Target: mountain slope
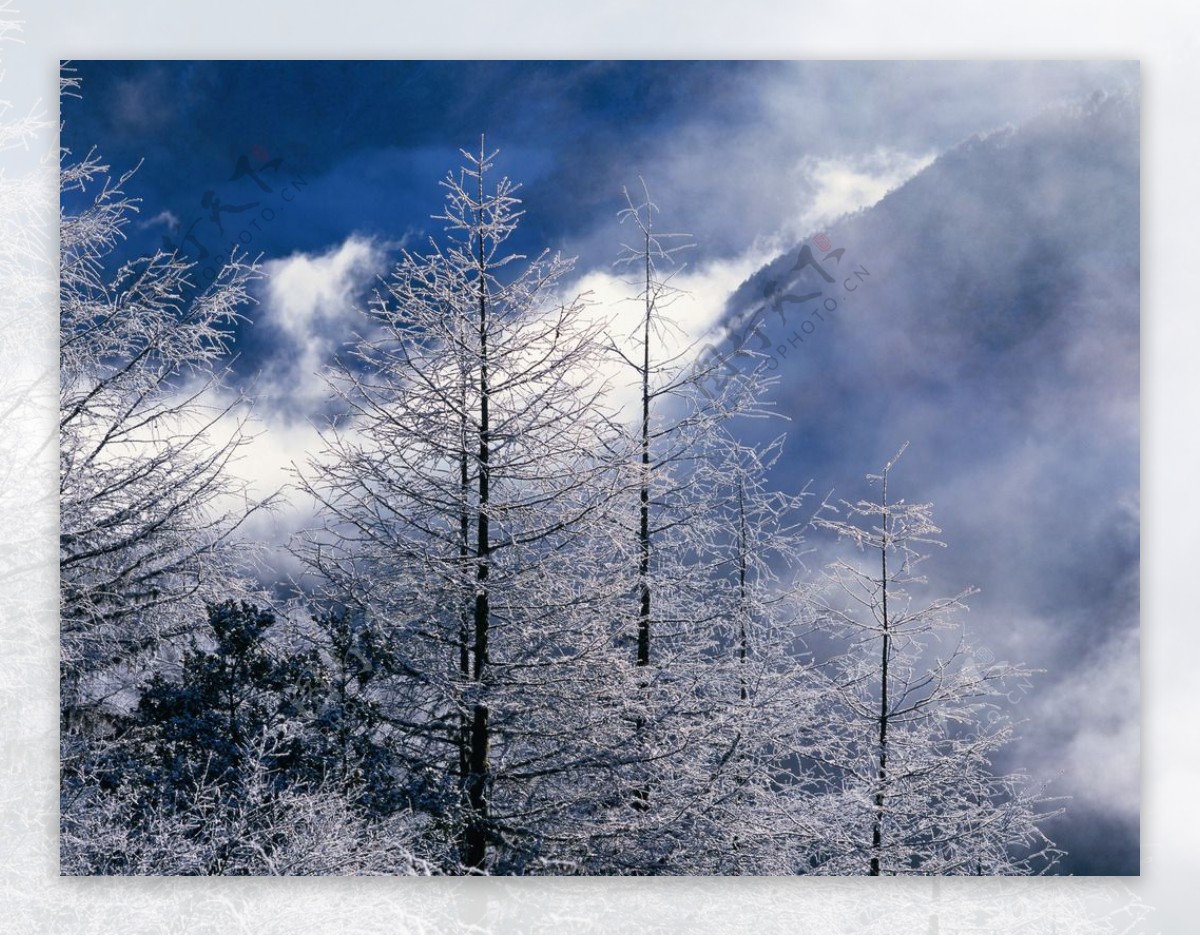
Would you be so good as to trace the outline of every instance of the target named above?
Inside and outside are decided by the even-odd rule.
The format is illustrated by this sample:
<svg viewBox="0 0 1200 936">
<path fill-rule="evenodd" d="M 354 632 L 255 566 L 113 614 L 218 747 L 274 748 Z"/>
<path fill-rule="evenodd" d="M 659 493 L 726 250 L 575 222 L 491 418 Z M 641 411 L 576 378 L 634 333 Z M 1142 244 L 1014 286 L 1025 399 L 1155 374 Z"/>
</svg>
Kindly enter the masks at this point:
<svg viewBox="0 0 1200 936">
<path fill-rule="evenodd" d="M 900 497 L 933 502 L 950 548 L 929 565 L 934 586 L 980 585 L 967 626 L 983 646 L 1045 670 L 1015 712 L 1028 722 L 1012 759 L 1038 776 L 1062 775 L 1053 790 L 1073 796 L 1069 811 L 1052 830 L 1073 854 L 1063 865 L 1066 872 L 1136 873 L 1138 865 L 1137 674 L 1139 519 L 1139 111 L 1135 97 L 1097 95 L 1085 105 L 1051 111 L 1029 124 L 965 141 L 869 209 L 843 219 L 826 231 L 829 284 L 811 268 L 795 271 L 800 245 L 754 275 L 730 299 L 726 317 L 743 329 L 756 309 L 762 326 L 750 346 L 766 349 L 778 378 L 777 409 L 790 420 L 787 456 L 776 481 L 791 487 L 813 477 L 816 488 L 854 499 L 862 492 L 861 476 L 882 464 L 906 439 L 913 444 L 894 480 Z M 1099 853 L 1085 830 L 1100 819 L 1110 831 Z M 747 425 L 746 435 L 772 435 L 779 425 Z M 773 281 L 780 306 L 763 305 Z M 801 303 L 789 299 L 821 290 L 821 298 Z"/>
</svg>

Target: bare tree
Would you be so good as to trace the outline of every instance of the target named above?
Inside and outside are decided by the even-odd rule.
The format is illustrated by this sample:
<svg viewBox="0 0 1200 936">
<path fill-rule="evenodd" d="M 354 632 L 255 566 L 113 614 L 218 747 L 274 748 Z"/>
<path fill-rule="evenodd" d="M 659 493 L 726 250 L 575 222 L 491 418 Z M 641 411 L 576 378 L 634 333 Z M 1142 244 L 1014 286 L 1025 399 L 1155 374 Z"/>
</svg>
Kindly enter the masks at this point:
<svg viewBox="0 0 1200 936">
<path fill-rule="evenodd" d="M 838 559 L 827 573 L 830 597 L 817 606 L 821 627 L 847 643 L 845 654 L 832 660 L 827 677 L 829 731 L 822 737 L 818 756 L 832 771 L 831 793 L 822 799 L 827 830 L 812 863 L 822 873 L 913 874 L 1022 874 L 1045 870 L 1058 855 L 1038 826 L 1054 812 L 1045 797 L 1020 774 L 998 775 L 991 758 L 1013 738 L 1012 727 L 1000 708 L 1005 696 L 1031 672 L 1020 666 L 991 662 L 971 648 L 956 617 L 973 588 L 948 598 L 917 601 L 912 590 L 925 583 L 917 568 L 928 557 L 918 550 L 940 545 L 929 505 L 896 499 L 888 484 L 904 446 L 878 473 L 867 478 L 880 486 L 878 500 L 840 501 L 846 520 L 818 517 L 816 522 L 874 558 L 864 566 Z"/>
<path fill-rule="evenodd" d="M 722 459 L 728 442 L 728 423 L 735 416 L 759 416 L 768 411 L 762 400 L 769 385 L 762 370 L 750 366 L 740 380 L 721 382 L 716 394 L 707 387 L 717 368 L 695 360 L 695 343 L 687 338 L 687 330 L 672 318 L 670 309 L 684 294 L 674 283 L 684 269 L 679 256 L 694 246 L 689 235 L 658 230 L 658 208 L 644 187 L 640 202 L 625 190 L 626 207 L 619 214 L 620 222 L 631 226 L 636 237 L 623 247 L 616 265 L 630 270 L 641 312 L 633 334 L 609 337 L 610 350 L 634 372 L 640 408 L 633 427 L 637 469 L 634 490 L 638 505 L 636 526 L 637 574 L 636 665 L 650 665 L 656 625 L 664 627 L 668 634 L 680 625 L 669 592 L 673 577 L 664 567 L 694 544 L 711 539 L 718 529 L 710 502 L 701 496 L 704 468 Z M 687 556 L 689 568 L 710 555 L 704 550 Z M 685 531 L 678 540 L 682 549 L 666 549 L 675 531 Z M 655 605 L 662 605 L 662 615 L 654 614 Z"/>
<path fill-rule="evenodd" d="M 658 209 L 644 189 L 641 201 L 628 194 L 620 218 L 635 231 L 617 263 L 633 272 L 640 315 L 630 334 L 609 336 L 609 350 L 632 372 L 639 408 L 628 417 L 627 463 L 635 466 L 626 488 L 622 528 L 634 548 L 624 574 L 633 597 L 617 615 L 630 621 L 636 674 L 625 688 L 635 731 L 615 772 L 622 793 L 599 827 L 595 847 L 601 864 L 617 870 L 656 873 L 711 873 L 715 870 L 774 867 L 783 838 L 764 814 L 775 777 L 783 771 L 781 734 L 804 719 L 793 705 L 800 697 L 799 662 L 787 654 L 795 642 L 796 594 L 791 579 L 777 580 L 774 569 L 786 567 L 799 549 L 798 499 L 769 492 L 765 477 L 779 445 L 758 449 L 736 443 L 735 420 L 768 415 L 769 378 L 751 357 L 737 380 L 718 379 L 719 364 L 696 359 L 695 346 L 670 307 L 683 296 L 676 283 L 688 237 L 659 230 Z"/>
<path fill-rule="evenodd" d="M 63 209 L 60 232 L 60 539 L 62 698 L 64 713 L 77 713 L 123 689 L 145 655 L 202 620 L 205 601 L 229 596 L 233 581 L 234 530 L 260 503 L 251 503 L 228 469 L 245 441 L 243 399 L 222 389 L 223 363 L 240 309 L 250 300 L 248 287 L 258 274 L 256 264 L 233 255 L 205 288 L 195 285 L 195 265 L 178 254 L 157 253 L 115 265 L 113 257 L 138 202 L 124 191 L 133 171 L 113 179 L 94 151 L 78 161 L 64 148 L 60 164 Z"/>
<path fill-rule="evenodd" d="M 468 870 L 531 859 L 572 807 L 561 778 L 596 760 L 583 749 L 595 711 L 595 692 L 614 639 L 602 605 L 613 586 L 603 573 L 604 538 L 589 536 L 609 508 L 612 447 L 602 382 L 594 381 L 600 336 L 580 300 L 558 295 L 572 263 L 548 252 L 529 260 L 504 247 L 521 217 L 515 186 L 506 179 L 486 185 L 494 156 L 481 147 L 445 180 L 447 244 L 431 243 L 427 256 L 404 255 L 371 312 L 371 328 L 330 379 L 349 414 L 327 434 L 327 451 L 309 465 L 303 484 L 324 506 L 327 525 L 302 537 L 299 550 L 335 596 L 361 607 L 404 659 L 394 686 L 393 713 L 424 808 L 444 813 Z M 454 789 L 444 788 L 444 777 L 456 777 Z"/>
</svg>

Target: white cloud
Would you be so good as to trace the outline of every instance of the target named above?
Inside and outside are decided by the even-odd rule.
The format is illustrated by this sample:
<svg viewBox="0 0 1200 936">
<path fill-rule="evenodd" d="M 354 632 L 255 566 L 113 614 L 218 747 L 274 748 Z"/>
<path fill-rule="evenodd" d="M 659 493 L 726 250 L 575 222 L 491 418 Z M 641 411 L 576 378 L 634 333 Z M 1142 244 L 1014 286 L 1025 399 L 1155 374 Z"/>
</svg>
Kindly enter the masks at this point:
<svg viewBox="0 0 1200 936">
<path fill-rule="evenodd" d="M 725 335 L 720 323 L 727 299 L 744 280 L 778 255 L 782 246 L 777 241 L 762 239 L 737 256 L 713 261 L 695 269 L 685 268 L 670 282 L 679 292 L 662 312 L 677 326 L 662 333 L 654 356 L 660 361 L 683 354 L 680 365 L 687 365 L 711 341 L 716 345 Z M 608 332 L 619 347 L 628 354 L 632 351 L 643 320 L 644 307 L 637 295 L 640 287 L 632 276 L 610 270 L 596 269 L 582 274 L 563 291 L 570 294 L 587 294 L 591 321 L 606 323 Z M 593 377 L 597 380 L 608 380 L 612 388 L 611 400 L 627 417 L 633 418 L 640 392 L 634 381 L 632 370 L 614 354 L 609 367 Z"/>
<path fill-rule="evenodd" d="M 169 231 L 177 229 L 180 223 L 178 216 L 168 209 L 167 208 L 150 218 L 141 221 L 136 225 L 139 229 L 144 230 L 161 225 Z"/>
<path fill-rule="evenodd" d="M 286 550 L 292 535 L 315 524 L 319 509 L 313 499 L 296 487 L 295 468 L 303 469 L 310 454 L 318 454 L 323 446 L 319 432 L 312 422 L 284 420 L 268 408 L 246 405 L 232 389 L 196 379 L 178 388 L 178 400 L 193 399 L 179 427 L 182 432 L 202 434 L 210 451 L 241 440 L 224 476 L 230 486 L 217 493 L 210 507 L 216 512 L 232 518 L 243 516 L 252 505 L 272 499 L 273 509 L 252 511 L 239 526 L 234 538 L 241 543 L 254 545 L 253 556 L 265 574 L 264 582 L 279 582 L 302 572 L 299 561 Z"/>
<path fill-rule="evenodd" d="M 932 163 L 937 155 L 933 152 L 917 155 L 885 148 L 878 148 L 868 153 L 852 157 L 806 158 L 794 170 L 802 179 L 803 187 L 812 191 L 810 203 L 801 216 L 800 229 L 809 232 L 848 213 L 876 204 L 889 192 L 897 188 Z"/>
<path fill-rule="evenodd" d="M 322 253 L 298 253 L 264 264 L 268 277 L 263 288 L 256 325 L 267 330 L 278 340 L 273 351 L 264 356 L 265 362 L 256 397 L 266 410 L 307 415 L 318 409 L 327 395 L 327 387 L 320 375 L 336 351 L 367 323 L 361 314 L 365 292 L 387 263 L 386 245 L 353 234 L 342 243 Z"/>
<path fill-rule="evenodd" d="M 1063 769 L 1063 779 L 1052 787 L 1052 793 L 1070 792 L 1072 799 L 1066 806 L 1125 819 L 1136 819 L 1140 810 L 1140 696 L 1138 632 L 1132 625 L 1095 649 L 1077 671 L 1068 675 L 1040 701 L 1038 720 L 1053 730 L 1066 728 L 1069 733 L 1063 747 L 1041 753 L 1041 765 Z"/>
<path fill-rule="evenodd" d="M 240 530 L 241 537 L 275 546 L 286 542 L 290 534 L 312 523 L 316 507 L 294 487 L 293 465 L 302 468 L 310 455 L 318 453 L 323 446 L 315 422 L 329 394 L 321 373 L 336 351 L 368 323 L 361 313 L 369 287 L 387 263 L 387 245 L 354 235 L 323 252 L 293 254 L 264 264 L 268 277 L 259 289 L 259 305 L 252 313 L 256 340 L 269 349 L 261 354 L 263 370 L 247 392 L 253 399 L 252 413 L 245 429 L 250 438 L 231 467 L 231 473 L 247 483 L 249 496 L 256 500 L 283 491 L 284 501 L 275 512 L 255 514 Z M 237 429 L 238 414 L 232 413 L 213 429 L 216 436 L 226 437 Z M 273 547 L 270 562 L 286 564 L 286 555 Z M 222 406 L 227 394 L 215 394 L 211 405 Z"/>
</svg>

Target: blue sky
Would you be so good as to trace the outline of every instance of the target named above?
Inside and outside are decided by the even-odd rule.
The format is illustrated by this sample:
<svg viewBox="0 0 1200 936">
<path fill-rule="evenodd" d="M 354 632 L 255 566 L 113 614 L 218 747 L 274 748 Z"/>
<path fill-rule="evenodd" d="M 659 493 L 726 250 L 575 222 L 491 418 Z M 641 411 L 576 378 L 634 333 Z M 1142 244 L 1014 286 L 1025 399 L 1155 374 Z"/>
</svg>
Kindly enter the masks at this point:
<svg viewBox="0 0 1200 936">
<path fill-rule="evenodd" d="M 309 419 L 323 408 L 317 371 L 351 334 L 362 297 L 399 249 L 439 230 L 440 180 L 485 133 L 499 171 L 522 183 L 526 212 L 518 243 L 531 253 L 546 246 L 578 256 L 576 285 L 614 302 L 624 291 L 611 266 L 619 250 L 621 189 L 645 179 L 669 226 L 696 240 L 679 315 L 698 339 L 761 300 L 764 265 L 790 266 L 803 239 L 824 231 L 875 279 L 808 344 L 780 355 L 778 397 L 791 439 L 776 480 L 857 497 L 863 477 L 909 439 L 907 495 L 935 503 L 950 546 L 930 576 L 947 592 L 978 584 L 970 626 L 996 652 L 1045 669 L 1019 711 L 1030 720 L 1016 757 L 1036 775 L 1062 775 L 1055 791 L 1076 797 L 1059 833 L 1077 874 L 1137 872 L 1138 277 L 1137 63 L 76 62 L 84 97 L 63 102 L 63 144 L 80 155 L 96 145 L 115 172 L 143 163 L 127 188 L 144 201 L 123 252 L 141 254 L 171 239 L 203 265 L 238 240 L 272 273 L 238 338 L 238 374 L 255 382 L 264 435 L 247 470 L 266 486 L 286 479 L 282 467 L 313 444 Z M 1135 118 L 1066 119 L 1054 108 L 1085 103 L 1098 91 L 1134 95 Z M 768 317 L 770 341 L 784 344 L 795 322 Z M 283 516 L 264 536 L 283 536 L 296 517 Z"/>
<path fill-rule="evenodd" d="M 611 227 L 623 187 L 643 175 L 679 225 L 695 234 L 704 254 L 730 255 L 812 205 L 816 181 L 795 167 L 820 159 L 885 175 L 891 160 L 939 153 L 977 132 L 1027 120 L 1051 103 L 1137 83 L 1137 65 L 1096 63 L 450 62 L 132 62 L 74 62 L 83 80 L 84 99 L 65 101 L 63 143 L 79 151 L 98 143 L 115 169 L 145 161 L 135 184 L 148 209 L 172 211 L 184 224 L 208 213 L 201 201 L 208 190 L 233 207 L 264 195 L 249 176 L 233 179 L 238 160 L 281 161 L 277 173 L 315 180 L 291 222 L 272 226 L 254 245 L 271 256 L 325 247 L 344 238 L 348 229 L 387 240 L 426 230 L 440 198 L 436 183 L 455 164 L 459 147 L 475 147 L 482 132 L 504 154 L 499 169 L 525 184 L 528 214 L 522 233 L 531 243 L 550 243 L 581 254 L 585 264 L 604 262 L 588 250 L 600 229 Z"/>
</svg>

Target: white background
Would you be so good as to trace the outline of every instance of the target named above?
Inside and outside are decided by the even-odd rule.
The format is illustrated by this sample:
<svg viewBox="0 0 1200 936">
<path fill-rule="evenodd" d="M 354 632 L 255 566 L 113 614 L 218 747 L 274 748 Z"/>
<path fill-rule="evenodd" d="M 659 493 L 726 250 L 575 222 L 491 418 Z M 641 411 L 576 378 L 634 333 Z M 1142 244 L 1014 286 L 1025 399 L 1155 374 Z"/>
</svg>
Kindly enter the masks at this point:
<svg viewBox="0 0 1200 936">
<path fill-rule="evenodd" d="M 1199 184 L 1200 4 L 1159 2 L 810 2 L 596 2 L 586 7 L 529 0 L 294 3 L 218 0 L 83 2 L 0 1 L 0 18 L 23 20 L 22 44 L 2 43 L 0 97 L 13 102 L 6 121 L 40 103 L 51 123 L 27 150 L 5 152 L 0 205 L 0 458 L 0 931 L 7 932 L 1117 932 L 1195 932 L 1200 926 L 1197 849 L 1200 766 L 1200 672 L 1196 504 L 1200 481 L 1196 387 Z M 53 145 L 59 58 L 728 58 L 1139 59 L 1142 65 L 1143 752 L 1143 849 L 1141 878 L 988 881 L 747 879 L 605 880 L 284 880 L 74 879 L 57 877 L 57 586 L 55 569 L 56 213 Z"/>
</svg>

